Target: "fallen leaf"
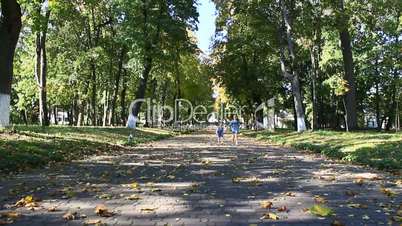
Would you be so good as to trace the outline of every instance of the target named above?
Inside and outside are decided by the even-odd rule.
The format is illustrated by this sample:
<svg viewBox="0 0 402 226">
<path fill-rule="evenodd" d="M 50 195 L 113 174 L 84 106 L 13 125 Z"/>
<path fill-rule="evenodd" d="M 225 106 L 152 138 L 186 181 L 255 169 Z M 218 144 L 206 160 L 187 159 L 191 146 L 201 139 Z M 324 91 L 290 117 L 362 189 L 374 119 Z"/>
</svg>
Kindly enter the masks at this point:
<svg viewBox="0 0 402 226">
<path fill-rule="evenodd" d="M 77 212 L 67 212 L 67 213 L 63 215 L 63 219 L 67 220 L 68 221 L 77 219 L 78 215 Z"/>
<path fill-rule="evenodd" d="M 141 199 L 138 195 L 134 194 L 135 195 L 132 195 L 126 198 L 128 200 L 132 200 L 132 201 Z"/>
<path fill-rule="evenodd" d="M 293 193 L 291 192 L 287 192 L 286 191 L 285 196 L 293 197 L 297 196 Z"/>
<path fill-rule="evenodd" d="M 396 195 L 394 192 L 389 189 L 385 188 L 386 187 L 381 187 L 380 190 L 382 193 L 389 197 L 392 197 Z"/>
<path fill-rule="evenodd" d="M 359 208 L 366 209 L 369 207 L 367 205 L 356 203 L 351 203 L 346 205 L 351 208 Z"/>
<path fill-rule="evenodd" d="M 319 179 L 326 181 L 335 181 L 336 179 L 336 177 L 332 175 L 330 176 L 320 176 Z"/>
<path fill-rule="evenodd" d="M 288 210 L 286 206 L 281 206 L 283 207 L 279 207 L 277 210 L 280 212 L 283 212 Z"/>
<path fill-rule="evenodd" d="M 398 210 L 396 214 L 398 215 L 396 216 L 402 217 L 402 209 L 401 209 L 399 210 Z"/>
<path fill-rule="evenodd" d="M 84 222 L 84 226 L 87 225 L 94 225 L 98 226 L 103 225 L 101 220 L 88 220 Z"/>
<path fill-rule="evenodd" d="M 392 219 L 394 222 L 402 222 L 402 217 L 397 216 L 393 216 Z"/>
<path fill-rule="evenodd" d="M 260 204 L 261 208 L 269 209 L 272 208 L 273 203 L 269 201 L 261 201 Z"/>
<path fill-rule="evenodd" d="M 345 224 L 338 220 L 334 220 L 331 224 L 331 226 L 345 226 Z"/>
<path fill-rule="evenodd" d="M 16 202 L 14 206 L 17 207 L 26 207 L 30 208 L 33 207 L 37 207 L 38 205 L 35 201 L 34 197 L 30 195 L 29 195 L 25 197 Z"/>
<path fill-rule="evenodd" d="M 0 213 L 0 218 L 5 218 L 16 219 L 20 217 L 21 215 L 21 214 L 14 211 L 9 211 L 11 212 L 6 212 Z"/>
<path fill-rule="evenodd" d="M 241 177 L 233 177 L 232 179 L 232 183 L 240 183 L 242 179 Z"/>
<path fill-rule="evenodd" d="M 319 204 L 323 204 L 327 203 L 327 201 L 324 197 L 317 195 L 314 196 L 314 201 Z"/>
<path fill-rule="evenodd" d="M 268 219 L 275 220 L 279 220 L 279 216 L 274 213 L 270 212 L 266 213 L 259 219 Z"/>
<path fill-rule="evenodd" d="M 155 211 L 157 208 L 142 208 L 141 211 L 144 212 L 150 213 Z"/>
<path fill-rule="evenodd" d="M 46 210 L 49 212 L 55 212 L 57 210 L 55 206 L 51 207 L 50 207 Z"/>
<path fill-rule="evenodd" d="M 100 204 L 96 206 L 95 211 L 96 214 L 102 217 L 111 217 L 115 214 L 114 213 L 109 211 L 105 205 L 101 204 Z"/>
<path fill-rule="evenodd" d="M 349 196 L 354 196 L 358 195 L 358 193 L 354 191 L 349 190 L 344 193 Z"/>
<path fill-rule="evenodd" d="M 361 186 L 363 185 L 365 181 L 361 178 L 357 178 L 359 179 L 354 180 L 354 184 L 355 183 Z"/>
<path fill-rule="evenodd" d="M 325 206 L 321 205 L 315 205 L 309 208 L 309 210 L 311 214 L 323 217 L 325 217 L 329 216 L 333 214 L 333 210 Z"/>
<path fill-rule="evenodd" d="M 6 220 L 8 221 L 2 220 L 0 220 L 0 225 L 5 225 L 15 223 L 11 220 Z"/>
<path fill-rule="evenodd" d="M 136 182 L 134 182 L 130 184 L 130 187 L 133 189 L 139 189 L 140 185 Z"/>
<path fill-rule="evenodd" d="M 159 188 L 153 188 L 152 187 L 151 192 L 160 192 L 163 191 Z"/>
<path fill-rule="evenodd" d="M 100 199 L 111 199 L 112 197 L 112 195 L 110 194 L 102 194 L 97 197 Z"/>
</svg>

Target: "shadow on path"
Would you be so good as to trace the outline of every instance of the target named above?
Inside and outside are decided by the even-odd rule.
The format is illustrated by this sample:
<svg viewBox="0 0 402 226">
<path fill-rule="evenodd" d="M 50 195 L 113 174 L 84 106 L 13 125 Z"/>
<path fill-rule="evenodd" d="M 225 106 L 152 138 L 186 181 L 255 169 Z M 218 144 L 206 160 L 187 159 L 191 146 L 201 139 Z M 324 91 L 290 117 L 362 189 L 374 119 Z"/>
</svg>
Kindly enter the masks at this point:
<svg viewBox="0 0 402 226">
<path fill-rule="evenodd" d="M 109 225 L 288 225 L 330 225 L 335 218 L 347 225 L 375 225 L 388 224 L 401 203 L 401 188 L 391 183 L 397 179 L 390 175 L 357 166 L 339 164 L 316 155 L 310 155 L 283 148 L 270 146 L 252 139 L 241 138 L 239 146 L 223 145 L 216 145 L 213 133 L 203 133 L 181 136 L 137 147 L 130 150 L 112 152 L 108 155 L 99 155 L 60 166 L 2 179 L 0 187 L 0 203 L 4 213 L 6 207 L 28 194 L 41 199 L 38 203 L 40 207 L 30 210 L 24 207 L 14 209 L 23 215 L 14 221 L 14 225 L 82 225 L 86 220 L 98 219 Z M 305 210 L 316 204 L 314 197 L 335 212 L 336 216 L 321 218 L 313 215 Z M 116 213 L 112 218 L 97 217 L 94 211 L 97 204 L 105 204 L 109 210 Z M 87 217 L 71 221 L 65 221 L 62 217 L 67 211 L 76 212 Z M 260 219 L 266 212 L 273 212 L 279 216 L 279 220 Z M 379 191 L 382 185 L 388 187 L 396 196 L 389 197 Z M 260 201 L 270 201 L 274 204 L 271 210 L 260 207 Z M 355 179 L 363 179 L 363 184 L 354 183 Z M 362 208 L 353 208 L 351 204 L 361 204 Z M 284 206 L 289 210 L 280 212 L 278 208 Z M 48 212 L 49 207 L 55 207 L 55 212 Z M 134 195 L 139 200 L 129 200 Z M 352 191 L 356 196 L 348 195 Z M 400 223 L 390 222 L 396 225 Z"/>
</svg>

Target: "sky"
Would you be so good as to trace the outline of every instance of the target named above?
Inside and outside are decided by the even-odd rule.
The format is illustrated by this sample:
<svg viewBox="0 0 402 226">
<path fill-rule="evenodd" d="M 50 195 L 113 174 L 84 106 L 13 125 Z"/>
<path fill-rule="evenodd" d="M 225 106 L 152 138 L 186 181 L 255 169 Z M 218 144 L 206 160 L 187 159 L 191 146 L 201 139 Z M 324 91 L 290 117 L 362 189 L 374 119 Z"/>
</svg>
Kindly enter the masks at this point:
<svg viewBox="0 0 402 226">
<path fill-rule="evenodd" d="M 198 39 L 198 46 L 205 54 L 209 54 L 210 52 L 209 48 L 211 44 L 211 39 L 214 35 L 215 31 L 215 27 L 216 11 L 215 4 L 210 0 L 199 0 L 198 10 L 199 14 L 199 19 L 198 30 L 196 33 L 196 35 Z"/>
</svg>

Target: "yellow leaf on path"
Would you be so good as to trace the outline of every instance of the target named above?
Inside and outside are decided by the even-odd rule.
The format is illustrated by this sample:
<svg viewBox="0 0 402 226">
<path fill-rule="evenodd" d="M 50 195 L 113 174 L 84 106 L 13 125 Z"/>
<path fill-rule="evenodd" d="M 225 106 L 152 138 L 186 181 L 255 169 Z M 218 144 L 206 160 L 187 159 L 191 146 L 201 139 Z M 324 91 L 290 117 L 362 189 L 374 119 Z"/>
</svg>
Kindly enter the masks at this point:
<svg viewBox="0 0 402 226">
<path fill-rule="evenodd" d="M 396 195 L 394 192 L 389 189 L 385 188 L 386 187 L 381 187 L 380 190 L 382 193 L 390 197 L 392 197 Z"/>
<path fill-rule="evenodd" d="M 359 179 L 354 180 L 354 184 L 355 183 L 361 186 L 362 185 L 364 184 L 364 180 L 361 178 L 357 178 Z"/>
<path fill-rule="evenodd" d="M 102 221 L 100 220 L 88 220 L 84 222 L 84 225 L 102 225 Z"/>
<path fill-rule="evenodd" d="M 295 197 L 296 195 L 294 193 L 290 192 L 287 192 L 283 195 L 291 197 Z"/>
<path fill-rule="evenodd" d="M 149 212 L 154 212 L 157 208 L 142 208 L 141 211 L 144 212 L 151 213 Z"/>
<path fill-rule="evenodd" d="M 134 194 L 135 195 L 132 195 L 126 198 L 128 200 L 132 200 L 132 201 L 141 199 L 138 195 Z"/>
<path fill-rule="evenodd" d="M 266 213 L 259 219 L 268 219 L 275 220 L 279 220 L 279 216 L 274 213 L 270 212 Z"/>
<path fill-rule="evenodd" d="M 130 184 L 130 187 L 133 189 L 137 189 L 141 186 L 136 182 L 134 182 Z"/>
<path fill-rule="evenodd" d="M 329 208 L 325 206 L 321 205 L 316 205 L 312 206 L 309 210 L 311 214 L 323 217 L 326 217 L 332 215 L 333 213 L 332 209 Z"/>
<path fill-rule="evenodd" d="M 17 207 L 26 207 L 30 208 L 33 207 L 37 207 L 38 205 L 39 204 L 35 203 L 35 198 L 34 200 L 33 196 L 29 195 L 25 197 L 16 202 L 14 206 Z"/>
<path fill-rule="evenodd" d="M 32 203 L 34 201 L 33 196 L 29 195 L 25 197 L 24 200 L 26 203 Z"/>
<path fill-rule="evenodd" d="M 272 208 L 273 203 L 269 201 L 261 201 L 260 204 L 261 208 L 269 209 Z"/>
</svg>

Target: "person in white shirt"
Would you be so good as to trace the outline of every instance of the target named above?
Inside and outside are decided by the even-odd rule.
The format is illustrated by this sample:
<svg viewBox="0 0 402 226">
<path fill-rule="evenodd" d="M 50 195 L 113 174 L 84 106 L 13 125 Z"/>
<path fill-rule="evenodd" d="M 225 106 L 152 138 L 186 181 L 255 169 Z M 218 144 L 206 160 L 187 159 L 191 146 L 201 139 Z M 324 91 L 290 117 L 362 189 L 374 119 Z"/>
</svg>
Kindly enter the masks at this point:
<svg viewBox="0 0 402 226">
<path fill-rule="evenodd" d="M 127 126 L 130 130 L 130 133 L 128 139 L 128 143 L 131 143 L 134 137 L 136 127 L 136 123 L 137 119 L 133 114 L 130 114 L 127 121 Z"/>
</svg>

